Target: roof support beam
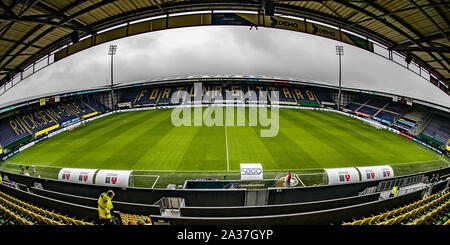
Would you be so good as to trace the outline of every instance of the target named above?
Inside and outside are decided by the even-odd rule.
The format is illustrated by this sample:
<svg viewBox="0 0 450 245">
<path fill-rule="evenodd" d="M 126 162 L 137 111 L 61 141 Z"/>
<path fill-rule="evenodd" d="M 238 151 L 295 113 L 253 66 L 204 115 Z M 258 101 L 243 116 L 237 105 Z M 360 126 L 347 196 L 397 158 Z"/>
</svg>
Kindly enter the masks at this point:
<svg viewBox="0 0 450 245">
<path fill-rule="evenodd" d="M 73 30 L 79 30 L 90 33 L 89 32 L 91 31 L 89 29 L 82 26 L 74 25 L 70 23 L 60 23 L 38 18 L 35 17 L 45 17 L 41 15 L 37 16 L 25 16 L 21 18 L 9 17 L 10 16 L 0 15 L 0 20 L 15 22 L 25 22 L 49 26 L 56 27 Z M 51 15 L 47 17 L 54 17 Z"/>
<path fill-rule="evenodd" d="M 5 11 L 8 15 L 16 17 L 15 16 L 17 15 L 11 10 L 13 9 L 7 6 L 6 5 L 3 1 L 0 1 L 0 7 L 5 10 Z"/>
<path fill-rule="evenodd" d="M 440 32 L 442 35 L 442 36 L 448 40 L 450 40 L 449 39 L 448 35 L 446 35 L 440 26 L 432 19 L 429 14 L 422 9 L 417 3 L 411 0 L 408 1 L 413 4 L 428 20 L 431 21 Z"/>
<path fill-rule="evenodd" d="M 386 20 L 378 18 L 375 14 L 365 9 L 351 3 L 352 2 L 340 1 L 337 2 L 341 4 L 359 11 L 364 14 L 375 19 L 399 33 L 408 39 L 416 45 L 422 48 L 425 47 L 420 43 L 416 42 L 416 40 L 404 31 L 399 28 Z M 394 15 L 389 16 L 397 22 L 406 28 L 420 39 L 424 37 L 414 29 L 407 24 L 396 16 Z M 389 12 L 372 1 L 363 0 L 372 7 L 385 14 Z M 430 56 L 438 62 L 446 71 L 450 72 L 450 69 L 442 62 L 431 52 L 427 52 Z M 434 68 L 430 67 L 428 68 L 434 71 L 435 75 L 440 76 L 440 79 L 444 79 L 440 72 L 437 72 Z M 415 60 L 420 60 L 419 58 L 413 55 Z"/>
<path fill-rule="evenodd" d="M 22 37 L 19 41 L 9 49 L 8 50 L 8 51 L 4 53 L 9 54 L 12 52 L 23 43 L 31 36 L 40 29 L 43 25 L 38 25 L 36 26 Z M 0 65 L 5 60 L 5 56 L 4 56 L 0 58 Z M 5 65 L 2 65 L 2 69 L 4 66 Z"/>
<path fill-rule="evenodd" d="M 450 48 L 448 47 L 399 47 L 391 49 L 397 51 L 418 52 L 433 52 L 446 53 L 450 53 Z"/>
<path fill-rule="evenodd" d="M 36 7 L 61 20 L 63 20 L 68 17 L 64 12 L 61 12 L 48 5 L 43 3 L 39 3 Z M 79 30 L 86 32 L 88 34 L 92 34 L 92 31 L 84 25 L 79 22 L 76 20 L 72 20 L 67 22 Z"/>
<path fill-rule="evenodd" d="M 20 50 L 16 52 L 16 54 L 12 56 L 4 63 L 0 66 L 0 70 L 1 70 L 7 66 L 11 61 L 28 48 L 34 43 L 49 33 L 54 30 L 55 27 L 50 27 L 34 38 L 20 49 Z M 39 29 L 43 26 L 38 26 L 40 27 L 35 27 Z M 2 57 L 2 62 L 4 59 L 4 57 Z M 10 53 L 9 51 L 8 53 Z"/>
<path fill-rule="evenodd" d="M 417 43 L 427 43 L 432 42 L 436 40 L 442 39 L 442 37 L 441 33 L 437 33 L 435 34 L 426 36 L 416 40 L 412 41 L 411 40 L 403 43 L 398 44 L 392 48 L 399 47 L 405 47 L 413 45 Z M 446 31 L 445 32 L 446 35 L 450 35 L 450 30 Z"/>
</svg>

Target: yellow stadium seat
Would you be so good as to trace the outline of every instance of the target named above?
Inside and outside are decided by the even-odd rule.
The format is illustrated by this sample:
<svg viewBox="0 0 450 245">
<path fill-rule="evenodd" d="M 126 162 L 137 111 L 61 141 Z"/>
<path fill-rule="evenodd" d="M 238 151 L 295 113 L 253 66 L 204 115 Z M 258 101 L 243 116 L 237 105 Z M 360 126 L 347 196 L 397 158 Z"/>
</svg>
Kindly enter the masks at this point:
<svg viewBox="0 0 450 245">
<path fill-rule="evenodd" d="M 70 224 L 75 225 L 77 225 L 76 221 L 73 219 L 69 217 L 66 217 Z"/>
<path fill-rule="evenodd" d="M 59 215 L 58 217 L 67 224 L 71 224 L 71 221 L 68 219 L 69 218 L 63 215 Z"/>
<path fill-rule="evenodd" d="M 389 219 L 393 216 L 396 211 L 397 210 L 393 210 L 389 212 L 388 212 L 385 218 L 385 219 Z"/>
<path fill-rule="evenodd" d="M 74 220 L 76 225 L 84 225 L 86 224 L 82 221 L 75 219 Z"/>
<path fill-rule="evenodd" d="M 409 212 L 403 215 L 401 220 L 400 221 L 401 225 L 402 224 L 408 221 L 411 216 L 412 212 Z"/>
<path fill-rule="evenodd" d="M 147 224 L 151 224 L 151 220 L 150 217 L 146 216 L 148 217 L 145 217 L 146 221 Z M 450 203 L 450 202 L 449 201 L 449 203 Z"/>
<path fill-rule="evenodd" d="M 380 222 L 375 225 L 386 225 L 386 222 L 388 221 L 382 221 L 384 222 Z"/>
<path fill-rule="evenodd" d="M 362 222 L 362 220 L 357 220 L 353 222 L 352 221 L 352 225 L 360 225 Z"/>
<path fill-rule="evenodd" d="M 369 223 L 372 219 L 372 217 L 367 217 L 369 218 L 365 218 L 361 223 L 361 225 L 368 225 Z"/>
<path fill-rule="evenodd" d="M 368 223 L 370 225 L 375 224 L 377 220 L 381 217 L 381 215 L 377 215 L 372 217 L 371 218 Z"/>
<path fill-rule="evenodd" d="M 387 221 L 386 221 L 385 225 L 393 225 L 396 219 L 398 219 L 398 216 L 397 218 L 393 218 Z"/>
<path fill-rule="evenodd" d="M 403 209 L 404 208 L 397 208 L 399 209 L 395 209 L 393 215 L 391 216 L 395 216 L 394 217 L 401 213 Z"/>
<path fill-rule="evenodd" d="M 399 216 L 395 218 L 394 217 L 394 221 L 390 224 L 392 225 L 396 225 L 400 224 L 401 220 L 403 219 L 403 215 Z"/>
<path fill-rule="evenodd" d="M 422 217 L 421 219 L 419 219 L 413 222 L 411 225 L 421 225 L 424 220 Z"/>
</svg>

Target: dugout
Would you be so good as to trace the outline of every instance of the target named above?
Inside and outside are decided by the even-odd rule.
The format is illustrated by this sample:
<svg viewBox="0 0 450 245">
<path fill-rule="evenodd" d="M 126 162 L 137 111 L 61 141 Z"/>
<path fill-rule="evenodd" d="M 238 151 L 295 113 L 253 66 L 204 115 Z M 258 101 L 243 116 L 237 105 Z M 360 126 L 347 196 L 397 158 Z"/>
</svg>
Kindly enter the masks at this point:
<svg viewBox="0 0 450 245">
<path fill-rule="evenodd" d="M 323 172 L 323 184 L 326 185 L 347 184 L 360 182 L 360 179 L 359 174 L 357 169 L 352 167 L 353 168 L 325 168 Z"/>
</svg>

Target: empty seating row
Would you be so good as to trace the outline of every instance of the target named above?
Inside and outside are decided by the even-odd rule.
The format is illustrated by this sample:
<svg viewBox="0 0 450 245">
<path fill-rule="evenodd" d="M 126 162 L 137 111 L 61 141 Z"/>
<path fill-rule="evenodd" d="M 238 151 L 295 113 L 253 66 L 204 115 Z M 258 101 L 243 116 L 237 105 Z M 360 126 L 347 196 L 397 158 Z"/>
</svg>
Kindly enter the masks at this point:
<svg viewBox="0 0 450 245">
<path fill-rule="evenodd" d="M 392 125 L 397 119 L 402 114 L 406 112 L 408 108 L 403 104 L 392 102 L 386 100 L 362 96 L 355 99 L 344 107 L 347 111 L 352 111 L 357 114 L 372 118 L 379 121 Z"/>
<path fill-rule="evenodd" d="M 25 129 L 21 122 L 16 120 L 18 118 L 15 116 L 12 117 L 4 118 L 0 120 L 0 145 L 5 148 L 6 147 L 12 144 L 17 141 L 21 140 L 25 138 L 29 138 L 31 135 L 29 131 L 25 130 Z"/>
<path fill-rule="evenodd" d="M 435 140 L 431 140 L 437 144 L 442 145 L 446 144 L 447 142 L 450 138 L 450 119 L 446 117 L 439 115 L 434 115 L 430 122 L 429 123 L 422 132 L 422 133 L 425 137 L 423 138 L 429 137 Z M 436 140 L 437 142 L 433 141 Z"/>
<path fill-rule="evenodd" d="M 4 148 L 11 149 L 22 142 L 27 140 L 34 135 L 38 136 L 56 128 L 74 119 L 89 115 L 98 111 L 103 111 L 105 107 L 100 103 L 94 100 L 90 100 L 90 102 L 77 99 L 63 102 L 49 104 L 42 107 L 37 105 L 27 108 L 23 108 L 13 114 L 0 120 L 0 145 Z"/>
<path fill-rule="evenodd" d="M 403 118 L 410 122 L 415 123 L 419 122 L 423 120 L 427 117 L 428 113 L 427 111 L 415 109 L 403 115 Z"/>
<path fill-rule="evenodd" d="M 445 190 L 424 198 L 420 200 L 402 207 L 396 208 L 392 210 L 384 212 L 380 214 L 344 223 L 341 225 L 397 225 L 401 224 L 416 225 L 421 224 L 425 220 L 424 216 L 428 214 L 433 212 L 432 207 L 439 207 L 440 209 L 435 209 L 433 215 L 429 215 L 429 217 L 433 217 L 449 207 L 450 203 L 450 193 L 447 188 Z M 443 217 L 447 217 L 444 214 Z"/>
<path fill-rule="evenodd" d="M 161 86 L 143 87 L 134 87 L 122 89 L 120 103 L 130 103 L 134 106 L 164 105 L 186 103 L 191 103 L 195 100 L 199 100 L 203 103 L 221 103 L 225 102 L 246 103 L 265 103 L 270 102 L 276 104 L 298 105 L 307 106 L 320 106 L 319 97 L 329 102 L 332 101 L 327 90 L 323 88 L 317 89 L 306 87 L 294 86 L 250 84 L 240 83 L 236 83 L 226 84 L 214 84 L 210 83 L 196 84 L 185 84 Z"/>
<path fill-rule="evenodd" d="M 16 214 L 10 210 L 9 209 L 4 203 L 0 202 L 0 224 L 5 225 L 33 225 L 33 223 L 27 220 L 27 219 Z"/>
<path fill-rule="evenodd" d="M 22 224 L 30 225 L 34 224 L 35 225 L 39 224 L 42 225 L 93 225 L 93 223 L 71 218 L 63 215 L 40 208 L 22 201 L 18 199 L 8 195 L 0 191 L 0 202 L 5 205 L 13 209 L 22 216 L 23 221 Z"/>
<path fill-rule="evenodd" d="M 372 116 L 376 114 L 380 109 L 366 106 L 364 106 L 360 108 L 357 111 L 357 113 L 363 113 L 367 115 Z"/>
<path fill-rule="evenodd" d="M 393 122 L 395 119 L 397 115 L 390 112 L 388 112 L 383 110 L 381 111 L 377 114 L 376 113 L 376 117 L 381 119 L 384 120 L 391 122 Z"/>
</svg>

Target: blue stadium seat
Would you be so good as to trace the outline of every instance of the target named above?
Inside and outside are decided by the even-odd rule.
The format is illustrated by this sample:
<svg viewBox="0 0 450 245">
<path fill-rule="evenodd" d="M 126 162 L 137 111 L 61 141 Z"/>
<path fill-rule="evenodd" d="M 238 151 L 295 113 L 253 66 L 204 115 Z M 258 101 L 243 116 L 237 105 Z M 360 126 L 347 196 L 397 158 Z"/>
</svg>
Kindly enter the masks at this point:
<svg viewBox="0 0 450 245">
<path fill-rule="evenodd" d="M 446 117 L 439 115 L 435 115 L 432 119 L 431 121 L 422 132 L 425 135 L 434 139 L 435 139 L 444 144 L 446 144 L 450 137 L 450 119 Z"/>
<path fill-rule="evenodd" d="M 381 108 L 380 109 L 384 107 L 388 102 L 388 101 L 376 99 L 370 99 L 367 103 L 366 105 L 369 105 L 377 108 Z"/>
<path fill-rule="evenodd" d="M 372 116 L 380 110 L 372 107 L 364 106 L 362 108 L 358 109 L 358 113 L 359 112 L 370 115 L 371 116 Z"/>
<path fill-rule="evenodd" d="M 346 106 L 344 107 L 347 109 L 354 111 L 358 109 L 361 105 L 356 104 L 352 103 L 351 103 Z"/>
</svg>

